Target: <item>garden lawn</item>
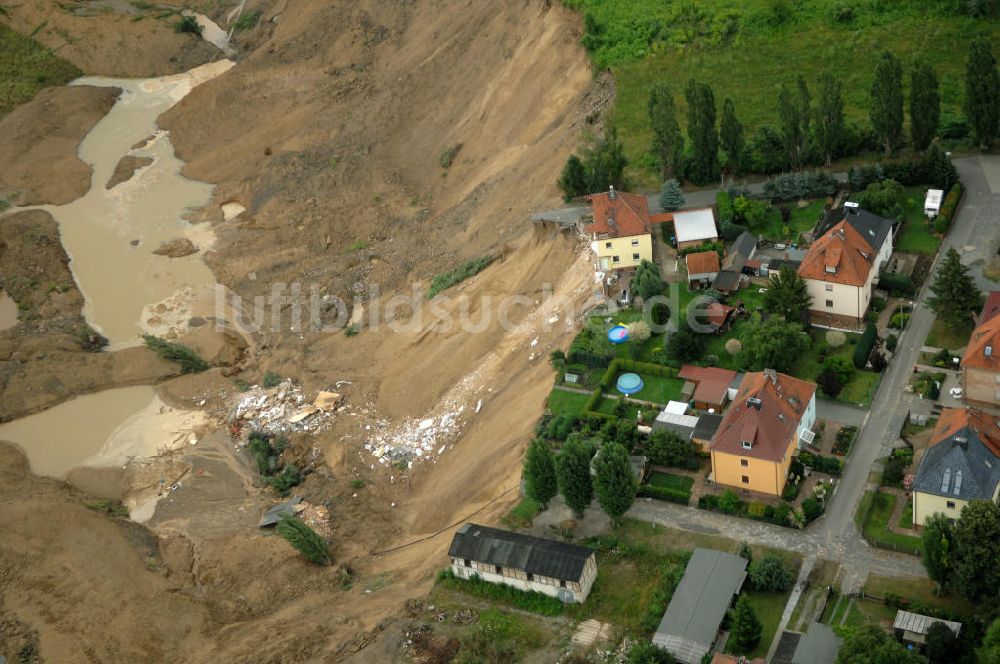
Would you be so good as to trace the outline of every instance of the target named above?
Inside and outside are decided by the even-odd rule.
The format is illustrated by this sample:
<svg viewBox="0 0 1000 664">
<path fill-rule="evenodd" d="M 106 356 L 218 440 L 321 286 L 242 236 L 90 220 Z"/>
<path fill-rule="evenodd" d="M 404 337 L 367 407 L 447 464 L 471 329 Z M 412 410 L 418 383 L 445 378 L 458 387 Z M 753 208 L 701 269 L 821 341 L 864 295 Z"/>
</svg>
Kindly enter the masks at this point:
<svg viewBox="0 0 1000 664">
<path fill-rule="evenodd" d="M 972 332 L 975 326 L 971 319 L 966 325 L 956 328 L 952 328 L 937 317 L 933 323 L 930 331 L 924 343 L 928 346 L 939 348 L 945 348 L 954 351 L 967 345 Z"/>
<path fill-rule="evenodd" d="M 899 519 L 898 527 L 909 529 L 913 527 L 912 501 L 908 500 Z"/>
<path fill-rule="evenodd" d="M 814 383 L 823 369 L 823 362 L 819 358 L 819 344 L 825 344 L 825 331 L 819 330 L 811 330 L 812 345 L 800 358 L 790 371 L 790 375 Z M 879 374 L 866 370 L 857 370 L 851 379 L 844 387 L 837 400 L 843 402 L 853 404 L 870 404 L 874 387 L 878 380 Z M 846 334 L 848 341 L 837 349 L 828 349 L 827 358 L 834 357 L 842 357 L 852 360 L 855 344 L 850 341 L 855 340 L 861 335 L 851 334 Z M 824 397 L 821 391 L 817 393 L 820 398 Z"/>
<path fill-rule="evenodd" d="M 681 400 L 681 393 L 684 383 L 683 379 L 656 376 L 640 373 L 644 385 L 642 390 L 630 396 L 637 399 L 663 404 L 673 401 Z M 617 390 L 612 386 L 609 396 L 617 396 Z"/>
<path fill-rule="evenodd" d="M 814 199 L 805 208 L 799 208 L 794 201 L 786 204 L 790 207 L 791 214 L 787 226 L 789 232 L 785 234 L 785 225 L 782 221 L 780 211 L 777 206 L 772 206 L 768 211 L 762 223 L 748 227 L 753 235 L 762 235 L 766 238 L 779 242 L 788 242 L 797 243 L 802 233 L 813 229 L 820 218 L 825 204 L 825 199 Z"/>
<path fill-rule="evenodd" d="M 730 97 L 749 138 L 759 126 L 778 124 L 778 95 L 783 84 L 793 88 L 799 75 L 809 83 L 814 103 L 818 96 L 816 80 L 823 73 L 834 73 L 843 85 L 845 113 L 850 123 L 868 124 L 868 103 L 874 67 L 882 51 L 888 49 L 902 59 L 907 100 L 910 70 L 917 58 L 934 64 L 940 83 L 943 115 L 957 114 L 961 103 L 967 50 L 964 46 L 977 36 L 995 39 L 997 29 L 995 21 L 978 19 L 928 3 L 844 3 L 840 0 L 816 0 L 806 3 L 771 0 L 720 0 L 710 3 L 668 3 L 661 0 L 564 0 L 565 4 L 592 14 L 592 22 L 601 29 L 598 47 L 590 52 L 597 71 L 611 67 L 618 85 L 613 119 L 635 175 L 645 184 L 660 184 L 649 152 L 651 137 L 647 108 L 649 90 L 656 81 L 668 81 L 678 104 L 678 121 L 685 127 L 687 111 L 682 87 L 692 77 L 712 85 L 717 106 L 721 109 L 723 100 Z"/>
<path fill-rule="evenodd" d="M 559 389 L 557 386 L 551 392 L 548 398 L 548 408 L 555 415 L 565 415 L 580 416 L 584 405 L 591 395 Z"/>
<path fill-rule="evenodd" d="M 964 617 L 972 617 L 977 609 L 965 600 L 956 596 L 938 594 L 936 584 L 928 578 L 902 577 L 885 577 L 874 574 L 870 574 L 863 588 L 863 592 L 879 597 L 885 597 L 888 593 L 936 607 L 952 611 Z"/>
<path fill-rule="evenodd" d="M 927 187 L 917 186 L 904 188 L 904 211 L 902 227 L 897 240 L 896 250 L 900 251 L 931 255 L 935 254 L 942 239 L 935 235 L 931 224 L 923 214 L 923 205 L 926 194 Z"/>
<path fill-rule="evenodd" d="M 876 493 L 871 501 L 872 505 L 867 524 L 864 529 L 865 536 L 902 552 L 916 555 L 919 550 L 921 543 L 920 538 L 893 532 L 887 529 L 889 519 L 895 506 L 897 497 L 893 494 L 881 493 Z"/>
<path fill-rule="evenodd" d="M 647 483 L 652 486 L 680 491 L 690 493 L 694 481 L 691 477 L 673 474 L 660 471 L 652 471 L 649 475 Z"/>
<path fill-rule="evenodd" d="M 749 658 L 765 657 L 774 638 L 790 593 L 768 593 L 748 591 L 742 593 L 747 597 L 757 617 L 762 625 L 762 635 L 758 644 L 751 653 L 746 653 Z M 727 640 L 726 652 L 735 652 Z"/>
<path fill-rule="evenodd" d="M 502 523 L 511 528 L 529 528 L 534 518 L 540 511 L 539 503 L 530 498 L 525 496 L 510 512 L 501 519 Z"/>
</svg>

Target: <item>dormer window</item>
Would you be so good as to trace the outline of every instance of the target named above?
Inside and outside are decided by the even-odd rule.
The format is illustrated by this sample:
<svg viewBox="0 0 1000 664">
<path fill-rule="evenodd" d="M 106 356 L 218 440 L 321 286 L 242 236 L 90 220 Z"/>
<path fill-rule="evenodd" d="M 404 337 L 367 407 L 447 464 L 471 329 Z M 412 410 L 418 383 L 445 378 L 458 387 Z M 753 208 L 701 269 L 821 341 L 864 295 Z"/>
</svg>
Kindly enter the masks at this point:
<svg viewBox="0 0 1000 664">
<path fill-rule="evenodd" d="M 747 440 L 743 440 L 745 441 L 742 441 L 742 448 L 748 450 L 752 449 L 752 442 Z"/>
<path fill-rule="evenodd" d="M 837 269 L 836 266 L 831 266 L 829 265 L 825 268 L 827 273 L 832 274 L 836 274 Z"/>
</svg>

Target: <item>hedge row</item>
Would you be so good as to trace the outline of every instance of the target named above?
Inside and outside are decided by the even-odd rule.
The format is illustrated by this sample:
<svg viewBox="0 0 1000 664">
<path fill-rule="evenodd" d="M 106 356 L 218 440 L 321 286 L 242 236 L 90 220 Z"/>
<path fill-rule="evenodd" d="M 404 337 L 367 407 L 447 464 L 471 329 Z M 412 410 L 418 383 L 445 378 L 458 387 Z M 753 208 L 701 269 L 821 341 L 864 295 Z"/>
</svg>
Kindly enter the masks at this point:
<svg viewBox="0 0 1000 664">
<path fill-rule="evenodd" d="M 957 210 L 958 205 L 963 193 L 963 189 L 961 184 L 956 182 L 948 192 L 942 204 L 938 215 L 934 223 L 936 232 L 942 234 L 946 233 Z"/>
<path fill-rule="evenodd" d="M 647 484 L 640 487 L 638 494 L 641 497 L 646 497 L 685 505 L 689 505 L 690 499 L 690 492 Z"/>
<path fill-rule="evenodd" d="M 727 510 L 719 504 L 721 496 L 712 494 L 704 494 L 698 498 L 697 508 L 770 523 L 786 527 L 794 527 L 789 519 L 793 511 L 793 507 L 787 503 L 779 503 L 777 507 L 763 503 L 753 503 L 749 504 L 741 500 L 737 500 L 736 508 Z"/>
<path fill-rule="evenodd" d="M 827 172 L 821 171 L 809 172 L 786 173 L 766 181 L 763 186 L 763 197 L 773 202 L 778 202 L 825 196 L 830 196 L 836 192 L 838 185 L 836 178 Z"/>
<path fill-rule="evenodd" d="M 491 583 L 484 580 L 474 574 L 467 580 L 456 576 L 450 567 L 440 571 L 438 575 L 438 584 L 450 589 L 460 591 L 474 596 L 502 602 L 520 609 L 537 613 L 548 616 L 557 616 L 563 612 L 565 605 L 558 599 L 536 591 L 524 591 L 508 585 Z"/>
<path fill-rule="evenodd" d="M 718 216 L 720 224 L 733 223 L 735 213 L 733 208 L 732 199 L 729 193 L 725 191 L 719 191 L 716 196 L 716 203 L 718 211 Z"/>
<path fill-rule="evenodd" d="M 655 363 L 643 362 L 622 358 L 617 358 L 612 361 L 603 375 L 599 383 L 601 389 L 605 390 L 611 388 L 613 382 L 616 378 L 623 370 L 638 373 L 642 373 L 653 376 L 671 378 L 675 378 L 679 371 L 675 368 Z"/>
<path fill-rule="evenodd" d="M 804 465 L 817 471 L 836 476 L 840 476 L 842 469 L 841 463 L 838 459 L 831 457 L 826 457 L 806 451 L 800 451 L 798 456 L 800 460 Z"/>
<path fill-rule="evenodd" d="M 877 339 L 877 327 L 870 322 L 856 345 L 853 356 L 853 362 L 856 368 L 863 369 L 866 367 L 868 360 Z"/>
<path fill-rule="evenodd" d="M 596 418 L 606 420 L 617 420 L 615 416 L 608 414 L 599 412 L 597 409 L 600 402 L 603 398 L 603 389 L 599 387 L 594 390 L 589 398 L 584 404 L 581 413 L 582 417 Z"/>
<path fill-rule="evenodd" d="M 916 293 L 916 288 L 912 279 L 908 276 L 903 274 L 892 272 L 886 272 L 880 276 L 878 283 L 878 288 L 887 291 L 894 297 L 911 297 Z"/>
</svg>

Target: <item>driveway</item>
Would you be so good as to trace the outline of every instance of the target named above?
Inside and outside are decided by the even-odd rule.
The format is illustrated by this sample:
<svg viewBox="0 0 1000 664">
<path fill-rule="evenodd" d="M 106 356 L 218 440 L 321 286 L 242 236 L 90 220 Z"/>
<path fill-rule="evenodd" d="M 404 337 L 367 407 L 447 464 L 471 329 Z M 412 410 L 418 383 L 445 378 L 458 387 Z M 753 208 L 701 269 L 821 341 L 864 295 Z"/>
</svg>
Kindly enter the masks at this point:
<svg viewBox="0 0 1000 664">
<path fill-rule="evenodd" d="M 869 410 L 846 404 L 821 398 L 817 398 L 816 406 L 818 419 L 832 420 L 842 424 L 859 427 L 862 424 L 869 411 Z"/>
</svg>

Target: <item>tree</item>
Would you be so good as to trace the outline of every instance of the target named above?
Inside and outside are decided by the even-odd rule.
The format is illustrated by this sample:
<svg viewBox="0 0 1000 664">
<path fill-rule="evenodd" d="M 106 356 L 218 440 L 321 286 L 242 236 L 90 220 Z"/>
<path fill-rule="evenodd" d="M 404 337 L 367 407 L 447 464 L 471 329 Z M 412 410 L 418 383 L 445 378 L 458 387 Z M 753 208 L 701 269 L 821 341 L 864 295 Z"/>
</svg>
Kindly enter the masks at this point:
<svg viewBox="0 0 1000 664">
<path fill-rule="evenodd" d="M 824 369 L 831 371 L 837 376 L 841 383 L 845 384 L 849 382 L 856 372 L 856 369 L 852 361 L 846 357 L 840 356 L 834 356 L 826 359 L 824 363 Z"/>
<path fill-rule="evenodd" d="M 997 136 L 1000 119 L 1000 108 L 997 104 L 997 99 L 1000 94 L 1000 77 L 997 70 L 997 64 L 990 41 L 984 38 L 977 38 L 972 41 L 966 70 L 965 85 L 965 96 L 963 102 L 963 111 L 972 127 L 975 138 L 981 147 L 989 149 Z"/>
<path fill-rule="evenodd" d="M 854 199 L 862 208 L 884 217 L 891 218 L 898 218 L 902 215 L 903 209 L 904 192 L 901 183 L 891 179 L 887 179 L 879 182 L 874 182 L 868 185 L 865 190 L 856 195 Z"/>
<path fill-rule="evenodd" d="M 970 274 L 968 268 L 961 263 L 959 255 L 954 248 L 949 248 L 930 288 L 933 294 L 927 301 L 928 306 L 949 326 L 958 327 L 968 322 L 974 313 L 979 311 L 983 303 L 983 297 Z"/>
<path fill-rule="evenodd" d="M 867 624 L 861 627 L 857 628 L 846 637 L 837 655 L 836 664 L 924 664 L 924 660 L 918 653 L 909 651 L 891 635 L 883 631 L 881 627 L 875 624 Z"/>
<path fill-rule="evenodd" d="M 752 550 L 749 545 L 746 541 L 741 541 L 740 546 L 738 551 L 738 555 L 743 558 L 747 561 L 748 565 L 752 563 L 754 559 L 753 555 Z"/>
<path fill-rule="evenodd" d="M 733 649 L 738 653 L 747 654 L 752 651 L 760 640 L 762 633 L 762 625 L 756 615 L 746 595 L 741 594 L 737 600 L 735 607 L 730 614 L 730 641 L 733 645 Z"/>
<path fill-rule="evenodd" d="M 663 293 L 664 285 L 658 265 L 646 260 L 642 260 L 635 273 L 630 283 L 630 288 L 633 293 L 646 300 Z"/>
<path fill-rule="evenodd" d="M 688 362 L 699 358 L 704 350 L 705 337 L 691 329 L 687 321 L 682 319 L 678 323 L 678 329 L 668 336 L 665 343 L 665 348 L 669 356 L 681 362 Z"/>
<path fill-rule="evenodd" d="M 925 521 L 921 537 L 921 554 L 923 563 L 929 577 L 943 588 L 951 585 L 951 570 L 955 536 L 955 524 L 942 513 L 936 513 L 929 516 Z"/>
<path fill-rule="evenodd" d="M 637 320 L 627 325 L 628 339 L 638 342 L 642 342 L 648 340 L 651 336 L 652 332 L 648 324 L 642 320 Z"/>
<path fill-rule="evenodd" d="M 952 664 L 957 661 L 956 653 L 960 647 L 957 638 L 950 628 L 943 622 L 934 622 L 929 626 L 925 639 L 926 646 L 924 653 L 928 660 L 929 664 Z"/>
<path fill-rule="evenodd" d="M 525 457 L 523 473 L 526 495 L 538 503 L 542 510 L 547 508 L 549 501 L 558 493 L 558 486 L 556 476 L 555 459 L 550 446 L 547 442 L 541 439 L 535 439 L 530 444 Z"/>
<path fill-rule="evenodd" d="M 725 349 L 727 353 L 731 356 L 736 356 L 742 349 L 742 345 L 738 339 L 732 338 L 727 340 L 725 344 Z"/>
<path fill-rule="evenodd" d="M 294 547 L 302 555 L 310 562 L 321 565 L 330 565 L 333 561 L 333 557 L 325 540 L 309 526 L 295 516 L 285 515 L 276 526 L 277 533 Z"/>
<path fill-rule="evenodd" d="M 742 169 L 746 147 L 744 128 L 735 113 L 734 102 L 729 98 L 725 98 L 720 123 L 720 141 L 722 149 L 726 155 L 726 169 L 732 173 L 741 173 Z"/>
<path fill-rule="evenodd" d="M 613 521 L 618 521 L 634 502 L 637 486 L 630 464 L 627 449 L 618 443 L 606 443 L 598 453 L 594 461 L 594 488 L 598 502 Z"/>
<path fill-rule="evenodd" d="M 750 563 L 748 567 L 748 573 L 753 589 L 762 592 L 785 592 L 789 590 L 795 581 L 794 573 L 787 567 L 782 559 L 772 553 Z"/>
<path fill-rule="evenodd" d="M 925 175 L 926 181 L 947 192 L 959 179 L 958 172 L 951 160 L 937 144 L 932 144 L 921 159 L 920 168 Z"/>
<path fill-rule="evenodd" d="M 981 647 L 977 652 L 978 661 L 982 664 L 1000 664 L 1000 618 L 996 618 L 990 625 L 986 631 Z"/>
<path fill-rule="evenodd" d="M 558 187 L 563 192 L 565 200 L 569 201 L 573 198 L 585 195 L 591 193 L 589 183 L 589 179 L 584 165 L 580 157 L 574 154 L 570 156 L 565 165 L 558 181 Z"/>
<path fill-rule="evenodd" d="M 676 660 L 670 653 L 647 641 L 641 641 L 636 643 L 630 649 L 624 664 L 674 664 Z"/>
<path fill-rule="evenodd" d="M 820 76 L 819 81 L 819 96 L 815 116 L 815 133 L 817 144 L 827 166 L 831 165 L 833 158 L 839 155 L 844 143 L 846 128 L 844 115 L 841 82 L 828 73 Z"/>
<path fill-rule="evenodd" d="M 680 438 L 676 433 L 666 430 L 656 430 L 651 433 L 645 448 L 646 455 L 652 464 L 678 467 L 683 465 L 690 459 L 695 457 L 696 451 L 694 445 L 691 441 Z"/>
<path fill-rule="evenodd" d="M 577 436 L 571 435 L 564 444 L 556 460 L 556 469 L 558 486 L 567 504 L 579 518 L 591 503 L 593 499 L 593 489 L 590 464 L 592 453 L 591 447 Z"/>
<path fill-rule="evenodd" d="M 685 95 L 688 107 L 687 133 L 691 143 L 692 159 L 690 166 L 690 178 L 698 184 L 705 184 L 713 181 L 717 178 L 719 169 L 718 160 L 718 133 L 716 127 L 716 109 L 713 91 L 708 84 L 701 83 L 692 78 L 686 86 Z"/>
<path fill-rule="evenodd" d="M 990 501 L 973 500 L 963 508 L 955 529 L 954 550 L 952 568 L 952 581 L 955 588 L 961 595 L 971 602 L 976 603 L 995 597 L 1000 586 L 1000 507 Z"/>
<path fill-rule="evenodd" d="M 836 398 L 840 394 L 844 387 L 844 383 L 839 376 L 837 372 L 825 367 L 818 375 L 816 381 L 822 392 L 830 398 Z"/>
<path fill-rule="evenodd" d="M 591 192 L 604 191 L 613 185 L 616 189 L 623 190 L 627 189 L 627 183 L 624 176 L 624 170 L 628 163 L 614 126 L 610 126 L 607 130 L 604 138 L 584 151 L 584 163 L 589 179 L 589 188 Z"/>
<path fill-rule="evenodd" d="M 739 510 L 741 501 L 736 493 L 730 489 L 726 489 L 720 495 L 718 501 L 719 509 L 726 513 L 731 514 L 736 512 Z"/>
<path fill-rule="evenodd" d="M 748 196 L 740 195 L 735 198 L 732 203 L 734 214 L 734 219 L 741 224 L 750 228 L 754 228 L 763 223 L 770 206 L 767 202 L 759 199 L 752 198 Z"/>
<path fill-rule="evenodd" d="M 659 201 L 661 207 L 667 211 L 675 211 L 681 209 L 684 205 L 685 201 L 678 180 L 674 179 L 669 179 L 664 182 L 662 186 Z"/>
<path fill-rule="evenodd" d="M 873 127 L 883 145 L 887 155 L 892 153 L 901 144 L 902 138 L 903 112 L 902 69 L 900 62 L 892 53 L 885 51 L 876 65 L 870 96 L 869 116 Z"/>
<path fill-rule="evenodd" d="M 662 177 L 667 179 L 677 176 L 683 153 L 684 141 L 676 115 L 675 101 L 669 86 L 666 82 L 661 81 L 653 85 L 648 102 L 648 110 L 653 136 L 652 151 L 660 162 Z"/>
<path fill-rule="evenodd" d="M 938 79 L 933 68 L 927 62 L 917 62 L 911 74 L 911 81 L 909 107 L 911 126 L 911 138 L 915 149 L 924 150 L 930 145 L 936 135 L 940 120 L 940 99 Z"/>
<path fill-rule="evenodd" d="M 800 277 L 795 269 L 784 265 L 778 273 L 771 276 L 763 301 L 763 309 L 771 313 L 782 316 L 786 321 L 795 322 L 801 321 L 807 313 L 812 303 L 812 297 L 809 293 L 805 281 Z"/>
<path fill-rule="evenodd" d="M 803 78 L 799 77 L 796 93 L 791 91 L 783 84 L 779 96 L 779 123 L 788 160 L 794 170 L 798 170 L 806 163 L 808 150 L 809 136 L 809 129 L 811 114 L 811 99 L 807 84 Z"/>
<path fill-rule="evenodd" d="M 745 325 L 740 338 L 743 348 L 740 354 L 741 363 L 746 370 L 756 371 L 770 368 L 780 371 L 787 371 L 809 347 L 809 338 L 800 324 L 784 321 L 772 315 L 766 322 L 756 317 Z"/>
</svg>

